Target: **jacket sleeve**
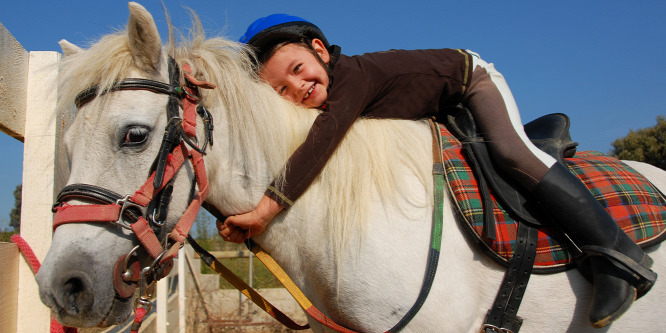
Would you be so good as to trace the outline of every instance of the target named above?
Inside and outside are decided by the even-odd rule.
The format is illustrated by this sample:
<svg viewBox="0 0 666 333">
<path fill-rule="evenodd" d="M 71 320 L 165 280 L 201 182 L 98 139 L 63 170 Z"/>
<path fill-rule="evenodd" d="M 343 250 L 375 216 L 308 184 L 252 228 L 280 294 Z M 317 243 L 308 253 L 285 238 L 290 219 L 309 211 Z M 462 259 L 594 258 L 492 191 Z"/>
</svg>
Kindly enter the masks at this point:
<svg viewBox="0 0 666 333">
<path fill-rule="evenodd" d="M 305 140 L 292 154 L 285 164 L 284 178 L 279 182 L 274 180 L 265 193 L 285 208 L 290 207 L 298 197 L 302 195 L 320 173 L 354 122 L 361 113 L 371 97 L 370 81 L 363 75 L 349 75 L 334 72 L 335 82 L 329 91 L 326 110 L 317 116 Z"/>
</svg>

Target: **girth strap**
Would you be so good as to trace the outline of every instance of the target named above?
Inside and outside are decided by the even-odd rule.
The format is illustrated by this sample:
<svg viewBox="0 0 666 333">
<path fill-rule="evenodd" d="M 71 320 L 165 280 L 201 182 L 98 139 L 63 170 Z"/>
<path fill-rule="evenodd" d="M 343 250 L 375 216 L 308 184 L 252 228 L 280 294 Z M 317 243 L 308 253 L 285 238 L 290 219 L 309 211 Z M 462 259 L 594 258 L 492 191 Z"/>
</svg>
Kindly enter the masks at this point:
<svg viewBox="0 0 666 333">
<path fill-rule="evenodd" d="M 508 332 L 517 333 L 522 325 L 522 319 L 516 315 L 523 298 L 532 270 L 536 254 L 538 229 L 526 223 L 520 223 L 517 232 L 517 236 L 516 240 L 517 244 L 516 249 L 511 259 L 503 280 L 492 307 L 488 312 L 483 326 L 480 332 L 487 333 L 506 333 Z"/>
</svg>

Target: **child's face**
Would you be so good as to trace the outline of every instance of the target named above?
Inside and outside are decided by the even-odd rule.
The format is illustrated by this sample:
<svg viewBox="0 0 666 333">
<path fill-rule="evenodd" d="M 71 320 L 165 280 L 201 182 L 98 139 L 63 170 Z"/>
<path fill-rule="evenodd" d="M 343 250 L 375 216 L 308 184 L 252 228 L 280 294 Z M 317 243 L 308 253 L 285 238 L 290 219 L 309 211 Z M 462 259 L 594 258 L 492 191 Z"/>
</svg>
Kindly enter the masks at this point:
<svg viewBox="0 0 666 333">
<path fill-rule="evenodd" d="M 289 44 L 282 47 L 265 63 L 260 73 L 260 77 L 267 82 L 284 98 L 297 104 L 310 108 L 315 108 L 325 104 L 327 97 L 327 90 L 329 83 L 328 73 L 312 52 L 301 45 L 295 44 Z M 330 57 L 321 40 L 315 39 L 312 43 L 315 51 L 327 65 L 330 61 Z"/>
</svg>

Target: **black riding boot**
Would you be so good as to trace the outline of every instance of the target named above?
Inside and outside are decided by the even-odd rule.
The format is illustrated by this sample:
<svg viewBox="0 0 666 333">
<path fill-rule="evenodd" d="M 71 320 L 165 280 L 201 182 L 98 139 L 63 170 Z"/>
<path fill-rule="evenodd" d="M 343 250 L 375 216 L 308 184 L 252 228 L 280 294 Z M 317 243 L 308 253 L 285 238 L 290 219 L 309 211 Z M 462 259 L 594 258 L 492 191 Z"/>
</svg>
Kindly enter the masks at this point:
<svg viewBox="0 0 666 333">
<path fill-rule="evenodd" d="M 656 274 L 648 268 L 652 265 L 652 259 L 618 227 L 616 223 L 588 190 L 582 182 L 560 163 L 555 163 L 538 184 L 534 192 L 542 206 L 560 228 L 570 236 L 583 253 L 579 267 L 585 276 L 592 275 L 593 291 L 589 317 L 593 326 L 602 327 L 609 324 L 629 309 L 634 300 L 648 292 L 656 279 Z"/>
</svg>

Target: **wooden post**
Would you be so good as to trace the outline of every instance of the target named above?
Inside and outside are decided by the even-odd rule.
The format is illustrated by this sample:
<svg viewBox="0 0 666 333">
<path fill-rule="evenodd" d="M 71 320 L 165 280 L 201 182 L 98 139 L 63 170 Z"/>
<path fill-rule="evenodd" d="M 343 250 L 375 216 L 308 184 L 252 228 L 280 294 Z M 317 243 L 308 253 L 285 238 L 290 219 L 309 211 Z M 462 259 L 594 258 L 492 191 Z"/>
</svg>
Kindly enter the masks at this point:
<svg viewBox="0 0 666 333">
<path fill-rule="evenodd" d="M 169 297 L 167 289 L 168 283 L 169 278 L 164 278 L 157 281 L 156 292 L 156 310 L 157 314 L 156 319 L 156 333 L 167 333 L 167 324 L 168 320 L 167 316 L 168 310 L 168 299 Z"/>
<path fill-rule="evenodd" d="M 43 260 L 51 243 L 52 233 L 52 217 L 51 208 L 56 190 L 55 181 L 56 121 L 58 117 L 56 110 L 57 92 L 57 64 L 61 55 L 56 52 L 30 52 L 29 63 L 25 120 L 23 178 L 21 226 L 21 235 L 32 248 L 39 261 Z M 19 260 L 18 312 L 17 332 L 48 332 L 50 325 L 50 310 L 40 302 L 38 288 L 33 273 L 25 261 Z"/>
<path fill-rule="evenodd" d="M 28 53 L 15 39 L 0 22 L 0 130 L 5 133 L 23 142 L 25 118 L 28 70 Z"/>
<path fill-rule="evenodd" d="M 17 246 L 12 243 L 0 243 L 0 269 L 0 301 L 3 309 L 0 313 L 0 328 L 5 332 L 16 332 L 16 327 L 18 288 L 18 275 L 19 255 Z"/>
<path fill-rule="evenodd" d="M 185 269 L 186 260 L 185 255 L 186 255 L 184 246 L 179 251 L 177 263 L 178 267 L 178 308 L 178 316 L 179 320 L 178 327 L 179 327 L 178 332 L 181 333 L 186 333 L 186 313 L 185 309 L 186 303 L 186 282 L 185 280 L 187 277 Z"/>
</svg>

